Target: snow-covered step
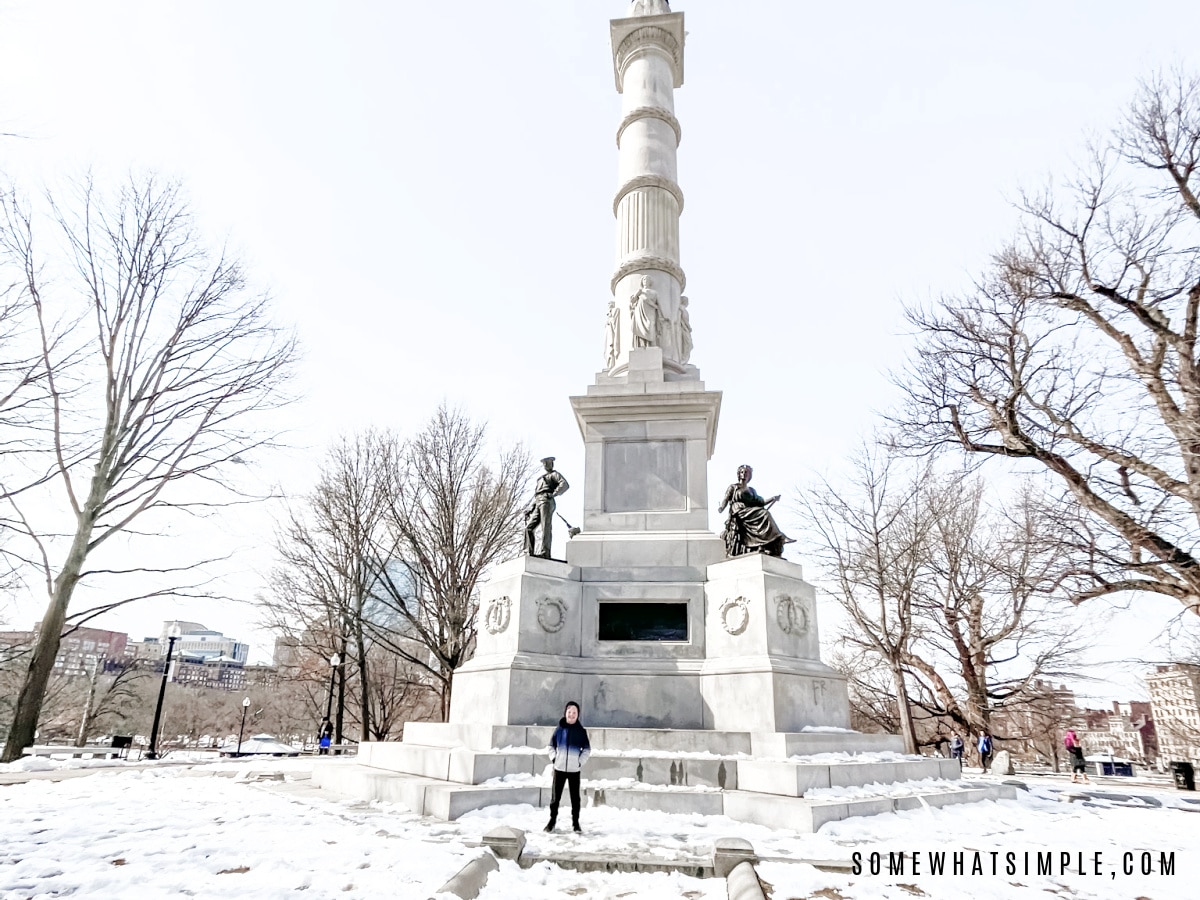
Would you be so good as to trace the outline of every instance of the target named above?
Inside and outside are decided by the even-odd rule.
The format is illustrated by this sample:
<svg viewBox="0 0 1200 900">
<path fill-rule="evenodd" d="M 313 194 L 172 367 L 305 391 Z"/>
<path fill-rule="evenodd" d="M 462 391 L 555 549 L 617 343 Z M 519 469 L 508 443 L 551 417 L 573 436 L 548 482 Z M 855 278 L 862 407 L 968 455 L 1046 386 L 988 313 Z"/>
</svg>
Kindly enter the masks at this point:
<svg viewBox="0 0 1200 900">
<path fill-rule="evenodd" d="M 810 791 L 829 788 L 865 785 L 876 783 L 917 781 L 924 779 L 959 779 L 960 769 L 958 761 L 938 758 L 906 757 L 890 754 L 864 755 L 867 759 L 860 760 L 849 754 L 821 754 L 789 760 L 743 760 L 738 763 L 738 788 L 745 791 L 795 797 L 806 796 Z"/>
<path fill-rule="evenodd" d="M 728 792 L 724 795 L 724 814 L 736 820 L 772 827 L 785 827 L 804 832 L 815 832 L 825 823 L 857 816 L 867 816 L 923 807 L 940 807 L 953 804 L 1015 798 L 1016 788 L 1008 785 L 972 784 L 959 781 L 952 785 L 948 784 L 927 787 L 919 783 L 879 785 L 879 794 L 858 793 L 839 798 L 800 798 L 742 791 Z"/>
<path fill-rule="evenodd" d="M 539 774 L 544 768 L 548 760 L 544 749 L 516 748 L 505 751 L 483 751 L 457 747 L 426 746 L 407 742 L 396 743 L 364 743 L 357 758 L 358 764 L 393 772 L 416 775 L 465 784 L 478 784 L 488 780 L 512 774 Z"/>
<path fill-rule="evenodd" d="M 752 756 L 766 758 L 785 758 L 831 752 L 866 753 L 904 753 L 903 737 L 895 735 L 841 731 L 813 731 L 794 733 L 756 733 L 752 735 Z"/>
<path fill-rule="evenodd" d="M 383 770 L 348 762 L 340 765 L 330 764 L 314 768 L 313 781 L 319 788 L 365 801 L 381 801 L 399 804 L 415 813 L 452 821 L 469 811 L 489 806 L 517 804 L 543 805 L 543 788 L 531 783 L 474 785 L 450 783 L 440 779 Z"/>
</svg>

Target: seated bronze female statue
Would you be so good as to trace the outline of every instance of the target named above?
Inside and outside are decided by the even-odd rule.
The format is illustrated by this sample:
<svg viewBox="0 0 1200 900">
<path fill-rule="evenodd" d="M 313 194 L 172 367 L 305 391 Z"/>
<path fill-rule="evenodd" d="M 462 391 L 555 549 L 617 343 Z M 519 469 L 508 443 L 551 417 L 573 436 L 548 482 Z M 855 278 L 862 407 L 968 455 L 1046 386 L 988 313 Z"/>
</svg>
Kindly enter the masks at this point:
<svg viewBox="0 0 1200 900">
<path fill-rule="evenodd" d="M 770 506 L 780 499 L 779 494 L 765 501 L 749 484 L 754 470 L 748 465 L 741 465 L 737 471 L 737 482 L 728 488 L 718 509 L 721 513 L 728 505 L 729 513 L 723 536 L 728 556 L 733 557 L 756 551 L 781 558 L 784 544 L 794 542 L 779 530 L 769 511 Z"/>
</svg>

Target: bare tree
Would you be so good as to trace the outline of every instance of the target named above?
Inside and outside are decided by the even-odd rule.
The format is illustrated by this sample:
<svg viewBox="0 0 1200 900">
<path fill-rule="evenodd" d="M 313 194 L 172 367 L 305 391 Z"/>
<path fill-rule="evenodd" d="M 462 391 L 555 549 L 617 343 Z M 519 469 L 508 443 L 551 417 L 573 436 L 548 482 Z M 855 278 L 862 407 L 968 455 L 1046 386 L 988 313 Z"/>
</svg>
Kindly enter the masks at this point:
<svg viewBox="0 0 1200 900">
<path fill-rule="evenodd" d="M 959 475 L 941 476 L 929 465 L 904 474 L 895 458 L 866 452 L 860 456 L 850 488 L 840 492 L 828 485 L 807 497 L 807 519 L 813 523 L 818 551 L 837 590 L 833 594 L 849 615 L 853 626 L 840 637 L 843 645 L 853 649 L 852 688 L 866 716 L 885 726 L 888 710 L 874 666 L 889 673 L 899 728 L 911 753 L 921 744 L 945 739 L 940 722 L 973 735 L 992 731 L 992 712 L 1026 697 L 1039 679 L 1065 674 L 1086 642 L 1081 632 L 1062 618 L 1067 608 L 1051 594 L 1061 567 L 1062 548 L 1047 537 L 1032 494 L 1027 491 L 1006 503 L 1007 514 L 986 507 L 983 484 Z"/>
<path fill-rule="evenodd" d="M 892 674 L 876 655 L 852 646 L 843 645 L 834 648 L 828 664 L 847 678 L 852 728 L 859 731 L 891 734 L 900 733 L 902 728 Z"/>
<path fill-rule="evenodd" d="M 502 449 L 490 463 L 485 424 L 472 423 L 465 413 L 441 406 L 422 431 L 403 444 L 389 487 L 390 507 L 386 524 L 387 539 L 380 549 L 379 615 L 371 619 L 373 636 L 410 663 L 428 672 L 437 686 L 443 719 L 448 713 L 454 670 L 469 658 L 475 645 L 478 584 L 490 566 L 518 552 L 522 533 L 522 494 L 533 470 L 526 450 L 519 446 Z"/>
<path fill-rule="evenodd" d="M 805 517 L 813 529 L 815 550 L 835 588 L 835 596 L 851 618 L 852 628 L 841 636 L 842 643 L 879 659 L 890 674 L 906 753 L 917 753 L 917 741 L 906 679 L 907 662 L 919 627 L 913 616 L 926 560 L 924 550 L 925 536 L 932 524 L 918 482 L 895 483 L 892 460 L 865 448 L 856 459 L 854 479 L 848 490 L 839 491 L 826 481 L 819 490 L 802 495 Z"/>
<path fill-rule="evenodd" d="M 901 418 L 907 442 L 923 449 L 952 443 L 981 459 L 1027 459 L 1062 485 L 1062 503 L 1077 510 L 1068 536 L 1074 561 L 1062 578 L 1073 601 L 1143 590 L 1176 598 L 1185 609 L 1200 615 L 1200 567 L 1195 554 L 1200 512 L 1200 358 L 1197 354 L 1200 296 L 1200 79 L 1177 73 L 1144 82 L 1123 125 L 1092 153 L 1091 163 L 1065 188 L 1022 196 L 1023 229 L 968 293 L 943 298 L 934 308 L 908 312 L 920 333 L 919 352 L 906 380 L 908 411 Z"/>
<path fill-rule="evenodd" d="M 1068 608 L 1052 594 L 1062 563 L 1062 548 L 1046 530 L 1035 495 L 1027 484 L 1003 505 L 1006 512 L 986 507 L 984 483 L 960 477 L 939 477 L 928 474 L 921 487 L 927 508 L 934 512 L 926 546 L 928 575 L 916 604 L 915 616 L 925 625 L 905 662 L 928 690 L 929 700 L 921 704 L 931 715 L 946 716 L 973 735 L 994 731 L 992 716 L 995 710 L 1021 701 L 1034 691 L 1039 679 L 1069 674 L 1086 644 L 1086 635 L 1064 617 Z"/>
<path fill-rule="evenodd" d="M 48 604 L 18 698 L 2 761 L 13 761 L 32 741 L 70 603 L 79 583 L 105 570 L 87 567 L 97 549 L 140 519 L 164 511 L 201 512 L 231 498 L 229 469 L 269 439 L 250 429 L 257 415 L 279 402 L 295 351 L 293 339 L 270 324 L 267 299 L 249 292 L 243 270 L 235 260 L 206 252 L 177 187 L 151 178 L 130 181 L 115 197 L 105 198 L 88 181 L 68 205 L 48 196 L 49 216 L 61 241 L 62 255 L 45 254 L 40 217 L 11 194 L 0 204 L 0 264 L 15 275 L 33 316 L 39 377 L 29 414 L 38 416 L 22 454 L 30 476 L 24 483 L 55 485 L 70 512 L 67 527 L 43 529 L 34 525 L 11 478 L 4 483 L 11 511 L 6 524 L 29 542 L 18 561 L 36 567 L 46 588 Z M 128 600 L 124 598 L 85 612 L 83 619 Z"/>
<path fill-rule="evenodd" d="M 363 708 L 363 696 L 369 697 L 370 729 L 369 739 L 379 741 L 399 738 L 405 722 L 427 720 L 440 713 L 441 703 L 439 692 L 434 690 L 426 673 L 396 653 L 376 643 L 369 652 L 372 658 L 369 674 L 371 682 L 365 695 L 357 679 L 350 679 L 348 687 L 353 700 L 352 709 Z"/>
<path fill-rule="evenodd" d="M 120 661 L 94 666 L 86 679 L 86 699 L 81 717 L 77 740 L 77 746 L 83 746 L 93 733 L 122 720 L 138 707 L 143 685 L 149 678 L 150 673 L 138 667 L 134 661 Z"/>
<path fill-rule="evenodd" d="M 291 509 L 275 541 L 280 563 L 273 574 L 271 594 L 260 601 L 271 629 L 294 640 L 307 651 L 326 659 L 337 653 L 341 659 L 340 674 L 351 666 L 356 672 L 361 740 L 369 740 L 372 733 L 369 660 L 370 637 L 364 619 L 372 613 L 382 560 L 388 557 L 384 520 L 391 506 L 387 492 L 396 458 L 396 439 L 393 435 L 369 430 L 340 440 L 329 450 L 316 487 L 301 507 Z M 334 737 L 338 743 L 343 739 L 340 720 Z"/>
</svg>

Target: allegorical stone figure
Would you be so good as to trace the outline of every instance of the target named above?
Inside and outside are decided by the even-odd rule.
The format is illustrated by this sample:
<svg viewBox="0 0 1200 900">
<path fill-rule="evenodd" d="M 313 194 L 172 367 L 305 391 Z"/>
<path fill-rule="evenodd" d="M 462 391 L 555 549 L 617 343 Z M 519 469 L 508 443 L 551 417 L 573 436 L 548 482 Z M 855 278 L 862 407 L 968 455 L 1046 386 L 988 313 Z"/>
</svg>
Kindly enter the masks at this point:
<svg viewBox="0 0 1200 900">
<path fill-rule="evenodd" d="M 685 295 L 680 297 L 679 320 L 679 363 L 684 364 L 688 363 L 692 351 L 694 347 L 688 307 L 688 299 Z"/>
<path fill-rule="evenodd" d="M 765 501 L 749 484 L 754 470 L 749 465 L 741 465 L 737 470 L 737 482 L 728 488 L 717 511 L 722 513 L 728 506 L 729 512 L 723 536 L 728 556 L 732 557 L 755 552 L 781 557 L 784 545 L 793 541 L 779 530 L 769 511 L 770 506 L 780 499 L 779 494 Z"/>
<path fill-rule="evenodd" d="M 551 558 L 552 522 L 556 509 L 555 498 L 569 490 L 569 484 L 563 475 L 554 469 L 555 457 L 547 457 L 540 460 L 546 470 L 537 480 L 533 499 L 525 512 L 525 553 L 529 555 L 547 559 Z M 539 525 L 541 530 L 539 541 L 534 541 Z"/>
<path fill-rule="evenodd" d="M 633 348 L 659 346 L 659 328 L 660 310 L 657 292 L 651 287 L 652 281 L 649 275 L 644 275 L 641 279 L 639 290 L 631 296 L 630 304 L 631 318 L 632 344 Z"/>
<path fill-rule="evenodd" d="M 604 369 L 609 370 L 615 366 L 620 352 L 620 311 L 615 300 L 609 300 L 605 332 L 605 356 Z"/>
</svg>

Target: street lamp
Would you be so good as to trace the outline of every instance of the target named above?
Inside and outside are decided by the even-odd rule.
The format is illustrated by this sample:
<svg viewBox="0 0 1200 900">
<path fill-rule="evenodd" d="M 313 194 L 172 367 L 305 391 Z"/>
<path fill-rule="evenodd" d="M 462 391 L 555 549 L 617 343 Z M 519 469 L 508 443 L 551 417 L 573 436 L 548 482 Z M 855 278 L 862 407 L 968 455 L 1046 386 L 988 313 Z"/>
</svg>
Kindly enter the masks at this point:
<svg viewBox="0 0 1200 900">
<path fill-rule="evenodd" d="M 331 723 L 332 704 L 335 680 L 337 668 L 341 661 L 340 656 L 335 652 L 329 659 L 331 667 L 331 674 L 327 702 L 325 717 L 325 722 Z"/>
<path fill-rule="evenodd" d="M 242 712 L 241 725 L 239 731 L 238 744 L 235 756 L 240 757 L 245 722 L 247 711 L 251 701 L 247 695 L 242 702 Z"/>
<path fill-rule="evenodd" d="M 151 732 L 149 749 L 145 757 L 152 760 L 161 758 L 157 746 L 157 740 L 162 708 L 167 682 L 169 677 L 174 645 L 181 635 L 181 630 L 177 622 L 172 625 L 168 633 L 168 650 L 165 660 L 161 682 Z"/>
</svg>

